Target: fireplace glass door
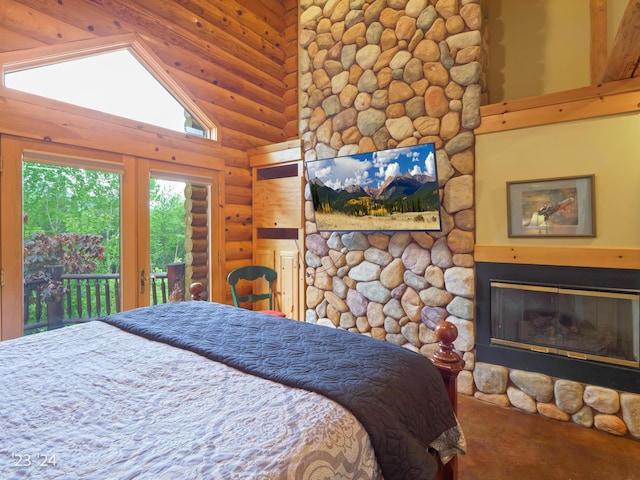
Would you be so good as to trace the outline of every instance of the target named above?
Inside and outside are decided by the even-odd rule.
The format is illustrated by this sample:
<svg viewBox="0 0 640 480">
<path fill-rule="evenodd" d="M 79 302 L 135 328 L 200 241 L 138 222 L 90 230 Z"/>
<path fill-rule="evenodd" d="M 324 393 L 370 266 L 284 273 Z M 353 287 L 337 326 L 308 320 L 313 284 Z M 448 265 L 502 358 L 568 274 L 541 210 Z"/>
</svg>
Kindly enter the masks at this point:
<svg viewBox="0 0 640 480">
<path fill-rule="evenodd" d="M 500 282 L 491 282 L 491 343 L 584 360 L 588 360 L 638 368 L 640 353 L 640 292 L 583 290 L 579 289 Z"/>
</svg>

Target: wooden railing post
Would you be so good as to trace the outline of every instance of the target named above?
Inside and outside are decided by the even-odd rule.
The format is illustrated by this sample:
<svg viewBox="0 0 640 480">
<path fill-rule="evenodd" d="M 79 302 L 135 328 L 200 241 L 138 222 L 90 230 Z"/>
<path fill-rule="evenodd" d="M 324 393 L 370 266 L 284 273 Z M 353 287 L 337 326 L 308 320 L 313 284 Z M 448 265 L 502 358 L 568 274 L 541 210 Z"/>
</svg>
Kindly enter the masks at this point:
<svg viewBox="0 0 640 480">
<path fill-rule="evenodd" d="M 51 330 L 63 327 L 64 309 L 63 296 L 52 295 L 54 296 L 47 298 L 47 315 L 48 329 Z M 46 267 L 47 274 L 48 274 L 52 281 L 58 282 L 62 285 L 63 265 L 52 265 Z"/>
<path fill-rule="evenodd" d="M 179 263 L 171 263 L 167 265 L 168 289 L 170 302 L 185 301 L 185 263 L 181 262 Z"/>
</svg>

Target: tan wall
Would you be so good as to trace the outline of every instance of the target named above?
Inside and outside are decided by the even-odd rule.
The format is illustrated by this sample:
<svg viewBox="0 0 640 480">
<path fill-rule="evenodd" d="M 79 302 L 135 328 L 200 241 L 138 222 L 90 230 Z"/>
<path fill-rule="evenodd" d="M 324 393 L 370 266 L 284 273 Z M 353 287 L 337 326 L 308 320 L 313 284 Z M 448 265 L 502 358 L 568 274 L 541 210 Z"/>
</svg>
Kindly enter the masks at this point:
<svg viewBox="0 0 640 480">
<path fill-rule="evenodd" d="M 640 114 L 626 114 L 480 135 L 476 136 L 476 198 L 477 212 L 476 243 L 483 245 L 512 245 L 533 244 L 542 246 L 621 247 L 640 247 L 640 224 L 634 220 L 635 212 L 640 204 L 640 190 L 637 185 L 640 178 L 640 143 L 628 141 L 635 138 L 640 130 Z M 506 181 L 510 181 L 584 175 L 595 174 L 595 196 L 596 238 L 508 238 L 507 231 Z"/>
<path fill-rule="evenodd" d="M 591 84 L 590 71 L 590 0 L 538 0 L 534 1 L 486 0 L 489 33 L 489 67 L 488 76 L 489 103 L 495 103 L 583 87 Z M 611 46 L 628 0 L 607 0 L 607 43 Z"/>
</svg>

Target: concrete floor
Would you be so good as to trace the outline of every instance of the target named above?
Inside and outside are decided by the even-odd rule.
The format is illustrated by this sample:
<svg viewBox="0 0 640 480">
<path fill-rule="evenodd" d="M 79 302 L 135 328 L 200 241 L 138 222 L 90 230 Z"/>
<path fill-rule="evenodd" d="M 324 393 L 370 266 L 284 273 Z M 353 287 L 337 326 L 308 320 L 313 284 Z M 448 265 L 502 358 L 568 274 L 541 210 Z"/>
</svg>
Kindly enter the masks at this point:
<svg viewBox="0 0 640 480">
<path fill-rule="evenodd" d="M 467 441 L 467 454 L 458 458 L 458 480 L 640 480 L 640 440 L 617 436 L 581 427 L 571 423 L 558 421 L 512 409 L 501 408 L 464 395 L 458 395 L 458 417 Z"/>
</svg>

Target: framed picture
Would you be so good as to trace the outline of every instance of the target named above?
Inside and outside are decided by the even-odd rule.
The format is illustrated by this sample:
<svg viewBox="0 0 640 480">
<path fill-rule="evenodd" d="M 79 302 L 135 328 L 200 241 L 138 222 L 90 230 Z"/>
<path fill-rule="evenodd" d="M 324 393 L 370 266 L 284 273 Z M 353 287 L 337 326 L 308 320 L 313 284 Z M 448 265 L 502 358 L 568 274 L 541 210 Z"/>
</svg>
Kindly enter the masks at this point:
<svg viewBox="0 0 640 480">
<path fill-rule="evenodd" d="M 594 195 L 594 175 L 507 182 L 508 237 L 542 237 L 595 236 Z"/>
</svg>

